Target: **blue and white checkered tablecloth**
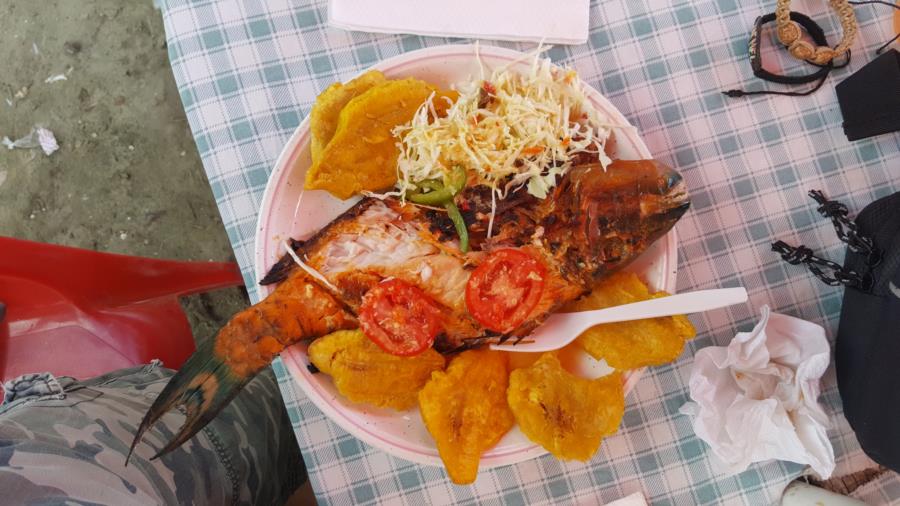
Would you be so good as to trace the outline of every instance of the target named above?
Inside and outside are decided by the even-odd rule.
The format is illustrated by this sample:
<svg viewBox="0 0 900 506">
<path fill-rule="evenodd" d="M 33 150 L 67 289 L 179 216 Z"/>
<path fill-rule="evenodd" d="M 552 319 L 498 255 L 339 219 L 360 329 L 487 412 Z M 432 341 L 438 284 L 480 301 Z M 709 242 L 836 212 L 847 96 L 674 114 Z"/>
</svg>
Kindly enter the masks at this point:
<svg viewBox="0 0 900 506">
<path fill-rule="evenodd" d="M 725 98 L 720 90 L 771 86 L 752 77 L 747 55 L 748 32 L 756 17 L 774 8 L 773 0 L 594 0 L 590 8 L 590 38 L 586 45 L 551 48 L 552 60 L 575 67 L 637 126 L 654 156 L 682 171 L 692 191 L 693 208 L 677 227 L 681 238 L 678 291 L 742 285 L 751 293 L 751 304 L 694 318 L 699 334 L 676 363 L 650 370 L 629 397 L 622 427 L 589 463 L 563 463 L 550 456 L 481 473 L 473 486 L 453 486 L 442 469 L 413 465 L 365 445 L 334 425 L 293 385 L 280 361 L 274 367 L 320 503 L 475 504 L 599 503 L 640 491 L 655 504 L 770 504 L 777 501 L 784 485 L 803 472 L 802 466 L 778 461 L 755 465 L 735 477 L 719 473 L 706 446 L 693 435 L 689 419 L 677 413 L 687 398 L 687 380 L 695 350 L 729 341 L 737 329 L 753 323 L 762 304 L 824 325 L 833 337 L 843 292 L 819 283 L 800 268 L 786 265 L 768 247 L 775 238 L 806 244 L 838 261 L 844 253 L 828 222 L 818 217 L 806 191 L 816 188 L 858 210 L 876 198 L 900 190 L 900 134 L 891 134 L 851 143 L 843 136 L 834 85 L 872 58 L 874 48 L 891 37 L 889 8 L 869 6 L 856 8 L 861 27 L 850 68 L 834 73 L 824 88 L 810 97 Z M 170 58 L 183 103 L 217 203 L 252 297 L 257 298 L 252 265 L 255 221 L 267 178 L 285 142 L 309 110 L 317 94 L 334 81 L 345 80 L 379 60 L 411 50 L 458 40 L 345 32 L 326 26 L 326 2 L 319 0 L 162 1 Z M 838 461 L 836 476 L 871 467 L 842 415 L 833 373 L 827 375 L 822 401 L 834 424 L 829 433 Z M 857 492 L 873 505 L 900 501 L 900 479 L 891 472 Z M 796 1 L 796 6 L 820 21 L 833 39 L 838 30 L 826 2 Z M 530 45 L 503 43 L 506 48 L 527 49 Z M 778 64 L 777 53 L 766 55 Z"/>
</svg>

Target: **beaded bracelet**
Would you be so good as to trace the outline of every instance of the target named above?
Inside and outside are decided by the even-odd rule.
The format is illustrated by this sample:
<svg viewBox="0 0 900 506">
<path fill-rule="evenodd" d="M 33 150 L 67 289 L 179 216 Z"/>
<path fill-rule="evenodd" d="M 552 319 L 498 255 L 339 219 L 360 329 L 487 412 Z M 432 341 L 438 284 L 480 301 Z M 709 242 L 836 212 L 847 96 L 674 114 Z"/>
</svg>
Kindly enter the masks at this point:
<svg viewBox="0 0 900 506">
<path fill-rule="evenodd" d="M 823 45 L 815 46 L 806 41 L 802 40 L 802 31 L 799 25 L 790 19 L 790 0 L 778 0 L 776 10 L 777 36 L 780 42 L 788 47 L 790 54 L 798 59 L 807 61 L 819 65 L 823 65 L 846 53 L 852 44 L 857 34 L 858 28 L 854 11 L 848 0 L 829 0 L 830 7 L 838 14 L 843 33 L 843 38 L 838 45 L 833 48 Z"/>
<path fill-rule="evenodd" d="M 771 13 L 760 17 L 756 20 L 750 37 L 749 52 L 751 67 L 755 76 L 763 80 L 776 83 L 794 85 L 810 83 L 814 81 L 819 81 L 813 88 L 803 92 L 762 90 L 756 91 L 746 91 L 738 89 L 723 91 L 726 96 L 737 97 L 768 94 L 773 95 L 798 96 L 805 96 L 813 93 L 821 87 L 832 70 L 846 66 L 850 60 L 851 50 L 847 51 L 844 61 L 837 66 L 833 60 L 821 65 L 814 65 L 818 68 L 814 73 L 803 75 L 786 75 L 776 74 L 764 68 L 761 56 L 761 34 L 765 25 L 776 20 L 776 13 Z M 790 12 L 789 16 L 792 21 L 803 27 L 811 39 L 818 45 L 828 45 L 823 29 L 810 18 L 798 12 Z"/>
</svg>

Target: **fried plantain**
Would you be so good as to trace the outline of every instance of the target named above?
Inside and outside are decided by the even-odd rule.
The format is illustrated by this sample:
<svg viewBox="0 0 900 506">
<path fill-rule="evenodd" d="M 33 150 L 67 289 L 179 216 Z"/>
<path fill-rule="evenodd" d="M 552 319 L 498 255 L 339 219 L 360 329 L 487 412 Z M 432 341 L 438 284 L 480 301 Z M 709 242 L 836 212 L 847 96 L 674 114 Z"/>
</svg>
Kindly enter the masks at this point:
<svg viewBox="0 0 900 506">
<path fill-rule="evenodd" d="M 317 97 L 310 113 L 311 151 L 313 163 L 317 162 L 321 157 L 322 152 L 333 137 L 337 128 L 341 110 L 354 98 L 364 93 L 376 85 L 386 81 L 385 77 L 379 70 L 371 70 L 346 83 L 334 83 L 327 88 Z"/>
<path fill-rule="evenodd" d="M 373 343 L 359 329 L 335 332 L 315 340 L 309 347 L 308 354 L 311 361 L 320 371 L 331 376 L 338 391 L 350 401 L 401 410 L 409 409 L 416 404 L 417 394 L 430 378 L 432 372 L 442 370 L 445 365 L 444 357 L 431 348 L 414 357 L 400 357 L 386 353 Z"/>
<path fill-rule="evenodd" d="M 341 109 L 334 134 L 306 175 L 305 189 L 324 189 L 341 199 L 346 199 L 365 190 L 381 190 L 391 187 L 397 180 L 398 139 L 392 134 L 394 128 L 411 120 L 416 111 L 432 93 L 437 93 L 436 98 L 446 95 L 438 92 L 436 87 L 418 79 L 408 78 L 400 80 L 390 80 L 379 83 L 352 99 Z"/>
<path fill-rule="evenodd" d="M 619 370 L 625 370 L 668 363 L 676 359 L 682 352 L 685 342 L 696 336 L 696 330 L 685 315 L 673 316 L 597 325 L 584 332 L 577 338 L 576 343 L 595 359 L 603 359 L 612 367 Z M 667 296 L 665 292 L 650 293 L 649 289 L 635 274 L 619 272 L 600 282 L 590 294 L 568 305 L 566 309 L 572 311 L 583 311 L 603 308 Z"/>
<path fill-rule="evenodd" d="M 577 377 L 564 370 L 556 356 L 551 353 L 546 353 L 530 367 L 513 370 L 510 376 L 508 392 L 508 403 L 522 432 L 532 441 L 539 444 L 559 459 L 585 461 L 591 458 L 599 448 L 603 437 L 615 433 L 624 414 L 624 394 L 621 373 L 616 373 L 592 380 Z"/>
<path fill-rule="evenodd" d="M 419 394 L 419 406 L 421 415 L 429 432 L 435 439 L 440 456 L 452 481 L 457 484 L 466 484 L 474 482 L 482 454 L 497 443 L 514 425 L 513 415 L 507 404 L 506 395 L 509 373 L 506 353 L 487 350 L 470 350 L 462 353 L 453 359 L 445 372 L 436 372 Z"/>
</svg>

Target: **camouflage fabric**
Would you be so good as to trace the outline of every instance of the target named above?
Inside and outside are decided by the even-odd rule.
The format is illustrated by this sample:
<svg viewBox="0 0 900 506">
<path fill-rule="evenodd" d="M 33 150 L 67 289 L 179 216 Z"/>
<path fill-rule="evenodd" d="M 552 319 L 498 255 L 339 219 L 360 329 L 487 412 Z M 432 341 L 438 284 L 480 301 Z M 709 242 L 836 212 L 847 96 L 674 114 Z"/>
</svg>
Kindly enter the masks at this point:
<svg viewBox="0 0 900 506">
<path fill-rule="evenodd" d="M 149 460 L 181 424 L 185 416 L 171 412 L 149 431 L 126 467 L 125 458 L 140 419 L 173 373 L 158 363 L 117 371 L 84 382 L 64 377 L 58 379 L 47 373 L 22 376 L 4 385 L 6 401 L 0 408 L 0 501 L 4 504 L 217 504 L 281 504 L 305 479 L 305 472 L 290 425 L 270 369 L 250 383 L 220 415 L 183 446 L 157 460 Z"/>
</svg>

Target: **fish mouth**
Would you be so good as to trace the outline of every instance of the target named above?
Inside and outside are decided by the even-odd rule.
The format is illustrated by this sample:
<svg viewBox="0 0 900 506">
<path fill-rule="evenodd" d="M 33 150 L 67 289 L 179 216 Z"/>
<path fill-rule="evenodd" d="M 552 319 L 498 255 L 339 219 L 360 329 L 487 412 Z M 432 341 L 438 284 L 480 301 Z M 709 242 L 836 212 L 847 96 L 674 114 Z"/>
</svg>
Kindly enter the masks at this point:
<svg viewBox="0 0 900 506">
<path fill-rule="evenodd" d="M 662 177 L 664 188 L 662 195 L 661 204 L 662 214 L 666 219 L 670 219 L 676 221 L 682 217 L 690 207 L 691 203 L 686 183 L 680 173 L 672 169 L 666 169 Z"/>
<path fill-rule="evenodd" d="M 640 210 L 642 218 L 658 224 L 664 228 L 669 228 L 685 214 L 690 207 L 690 199 L 686 184 L 681 174 L 674 170 L 660 165 L 654 191 L 644 193 L 641 197 Z"/>
</svg>

